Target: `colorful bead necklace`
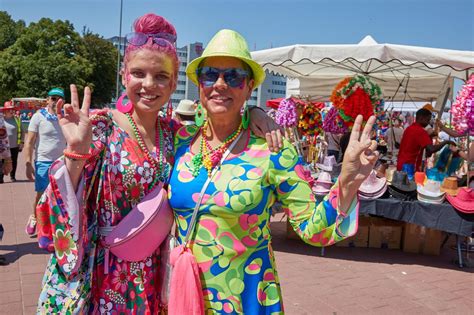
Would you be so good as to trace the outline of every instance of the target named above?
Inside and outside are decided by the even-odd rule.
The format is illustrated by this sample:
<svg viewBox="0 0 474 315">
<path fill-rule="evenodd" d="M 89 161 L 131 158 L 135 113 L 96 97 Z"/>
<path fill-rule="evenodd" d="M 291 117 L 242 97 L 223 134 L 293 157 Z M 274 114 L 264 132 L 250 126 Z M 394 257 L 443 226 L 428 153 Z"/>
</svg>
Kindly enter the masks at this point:
<svg viewBox="0 0 474 315">
<path fill-rule="evenodd" d="M 242 124 L 239 125 L 239 128 L 226 138 L 224 142 L 215 148 L 213 148 L 208 141 L 206 136 L 206 132 L 208 125 L 207 120 L 201 128 L 201 136 L 200 149 L 199 153 L 195 155 L 192 159 L 192 173 L 194 177 L 198 176 L 202 165 L 208 172 L 208 176 L 210 176 L 213 168 L 217 166 L 221 159 L 224 153 L 233 141 L 235 140 L 242 130 Z"/>
<path fill-rule="evenodd" d="M 150 190 L 152 189 L 158 180 L 165 182 L 166 180 L 166 174 L 163 174 L 163 170 L 165 170 L 165 166 L 166 162 L 163 150 L 165 150 L 163 135 L 159 117 L 157 117 L 156 122 L 155 148 L 156 155 L 158 156 L 158 161 L 152 156 L 147 147 L 139 130 L 137 125 L 132 116 L 128 112 L 124 115 L 126 115 L 131 125 L 136 139 L 139 145 L 152 165 L 152 167 L 155 171 L 155 177 L 153 181 L 150 186 Z"/>
</svg>

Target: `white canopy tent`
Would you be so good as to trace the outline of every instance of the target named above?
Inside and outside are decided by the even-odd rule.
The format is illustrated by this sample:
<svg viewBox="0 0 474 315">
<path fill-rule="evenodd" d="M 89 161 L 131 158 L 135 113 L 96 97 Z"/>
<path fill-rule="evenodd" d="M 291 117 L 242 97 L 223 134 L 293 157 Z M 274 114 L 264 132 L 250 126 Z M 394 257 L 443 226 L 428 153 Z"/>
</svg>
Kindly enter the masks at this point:
<svg viewBox="0 0 474 315">
<path fill-rule="evenodd" d="M 355 45 L 295 45 L 252 52 L 253 59 L 269 71 L 289 77 L 287 84 L 287 96 L 296 96 L 305 97 L 319 101 L 328 101 L 333 89 L 342 78 L 359 73 L 367 75 L 381 87 L 386 101 L 414 102 L 434 102 L 441 93 L 445 80 L 449 76 L 449 87 L 452 95 L 454 78 L 466 80 L 470 74 L 474 72 L 474 52 L 389 44 L 379 44 L 370 36 L 366 36 L 361 42 Z"/>
</svg>

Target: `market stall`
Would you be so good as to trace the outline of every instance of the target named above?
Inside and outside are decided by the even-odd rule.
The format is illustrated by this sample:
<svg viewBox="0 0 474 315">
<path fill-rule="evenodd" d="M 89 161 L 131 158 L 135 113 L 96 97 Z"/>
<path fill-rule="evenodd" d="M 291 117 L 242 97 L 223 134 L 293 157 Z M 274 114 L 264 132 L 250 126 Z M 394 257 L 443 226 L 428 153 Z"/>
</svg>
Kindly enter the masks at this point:
<svg viewBox="0 0 474 315">
<path fill-rule="evenodd" d="M 413 46 L 389 44 L 379 44 L 371 36 L 367 36 L 357 44 L 333 45 L 295 45 L 256 51 L 252 52 L 252 58 L 269 71 L 289 77 L 287 88 L 287 95 L 309 97 L 314 100 L 321 101 L 328 101 L 333 88 L 342 78 L 359 73 L 367 75 L 383 89 L 386 102 L 391 101 L 416 101 L 430 102 L 435 101 L 442 90 L 446 77 L 450 75 L 450 87 L 454 78 L 465 80 L 474 72 L 474 52 Z"/>
<path fill-rule="evenodd" d="M 30 97 L 23 97 L 21 98 L 13 98 L 10 100 L 14 103 L 14 107 L 18 109 L 18 114 L 25 129 L 26 131 L 31 118 L 34 113 L 39 109 L 46 106 L 46 99 L 42 98 Z"/>
<path fill-rule="evenodd" d="M 329 126 L 322 125 L 326 132 L 344 133 L 350 131 L 351 123 L 357 114 L 362 114 L 366 120 L 373 113 L 378 114 L 379 128 L 385 128 L 384 102 L 404 101 L 416 102 L 423 101 L 433 102 L 441 98 L 452 100 L 453 82 L 455 78 L 465 80 L 474 72 L 474 52 L 376 43 L 369 35 L 357 45 L 297 45 L 258 51 L 252 54 L 253 58 L 269 71 L 288 76 L 287 95 L 312 101 L 332 101 L 332 107 L 325 117 L 333 117 Z M 393 175 L 399 182 L 395 184 L 385 178 L 386 172 L 382 170 L 369 177 L 366 192 L 359 192 L 361 198 L 370 200 L 362 202 L 363 210 L 373 214 L 448 232 L 467 237 L 473 229 L 472 221 L 452 215 L 444 217 L 446 225 L 432 224 L 432 213 L 422 210 L 438 207 L 441 214 L 453 214 L 460 209 L 442 201 L 446 199 L 440 189 L 443 178 L 437 179 L 427 176 L 415 184 L 413 175 L 408 169 Z M 322 196 L 329 191 L 329 186 L 338 174 L 325 174 L 324 168 L 318 167 L 314 189 L 316 195 Z M 445 197 L 451 202 L 456 199 L 456 193 Z M 471 199 L 471 191 L 462 190 Z M 331 172 L 334 165 L 327 165 Z M 462 224 L 462 232 L 459 228 L 456 224 Z M 383 99 L 378 90 L 383 91 Z M 378 213 L 379 207 L 384 214 Z M 387 201 L 390 205 L 381 204 Z"/>
</svg>

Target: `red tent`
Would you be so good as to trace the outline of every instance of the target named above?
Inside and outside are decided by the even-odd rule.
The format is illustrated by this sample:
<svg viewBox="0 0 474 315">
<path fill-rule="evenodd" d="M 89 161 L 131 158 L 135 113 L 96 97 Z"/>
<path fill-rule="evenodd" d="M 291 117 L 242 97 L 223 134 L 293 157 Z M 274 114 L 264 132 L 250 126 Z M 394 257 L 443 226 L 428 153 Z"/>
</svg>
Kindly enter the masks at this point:
<svg viewBox="0 0 474 315">
<path fill-rule="evenodd" d="M 280 102 L 286 98 L 276 98 L 278 99 L 274 99 L 268 100 L 266 102 L 266 106 L 274 109 L 278 109 Z M 304 106 L 307 103 L 297 98 L 292 98 L 293 100 L 296 104 Z"/>
</svg>

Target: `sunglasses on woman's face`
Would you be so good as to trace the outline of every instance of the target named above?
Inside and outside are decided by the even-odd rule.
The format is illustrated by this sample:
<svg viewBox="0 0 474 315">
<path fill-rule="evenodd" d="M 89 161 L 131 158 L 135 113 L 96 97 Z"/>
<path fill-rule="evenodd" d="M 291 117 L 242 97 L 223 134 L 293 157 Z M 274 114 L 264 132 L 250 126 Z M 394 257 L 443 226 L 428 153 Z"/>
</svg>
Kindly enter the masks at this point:
<svg viewBox="0 0 474 315">
<path fill-rule="evenodd" d="M 245 80 L 249 75 L 248 71 L 238 68 L 230 68 L 222 69 L 211 67 L 203 67 L 196 70 L 199 83 L 205 87 L 210 87 L 214 85 L 222 73 L 225 83 L 232 88 L 242 88 Z"/>
<path fill-rule="evenodd" d="M 60 98 L 55 96 L 51 96 L 50 99 L 54 102 L 58 101 Z"/>
<path fill-rule="evenodd" d="M 133 32 L 135 33 L 130 33 L 126 35 L 126 39 L 127 43 L 136 46 L 141 46 L 145 44 L 148 40 L 148 38 L 152 38 L 154 42 L 158 45 L 163 47 L 170 46 L 175 47 L 176 40 L 176 36 L 168 33 L 148 34 L 137 32 Z"/>
</svg>

